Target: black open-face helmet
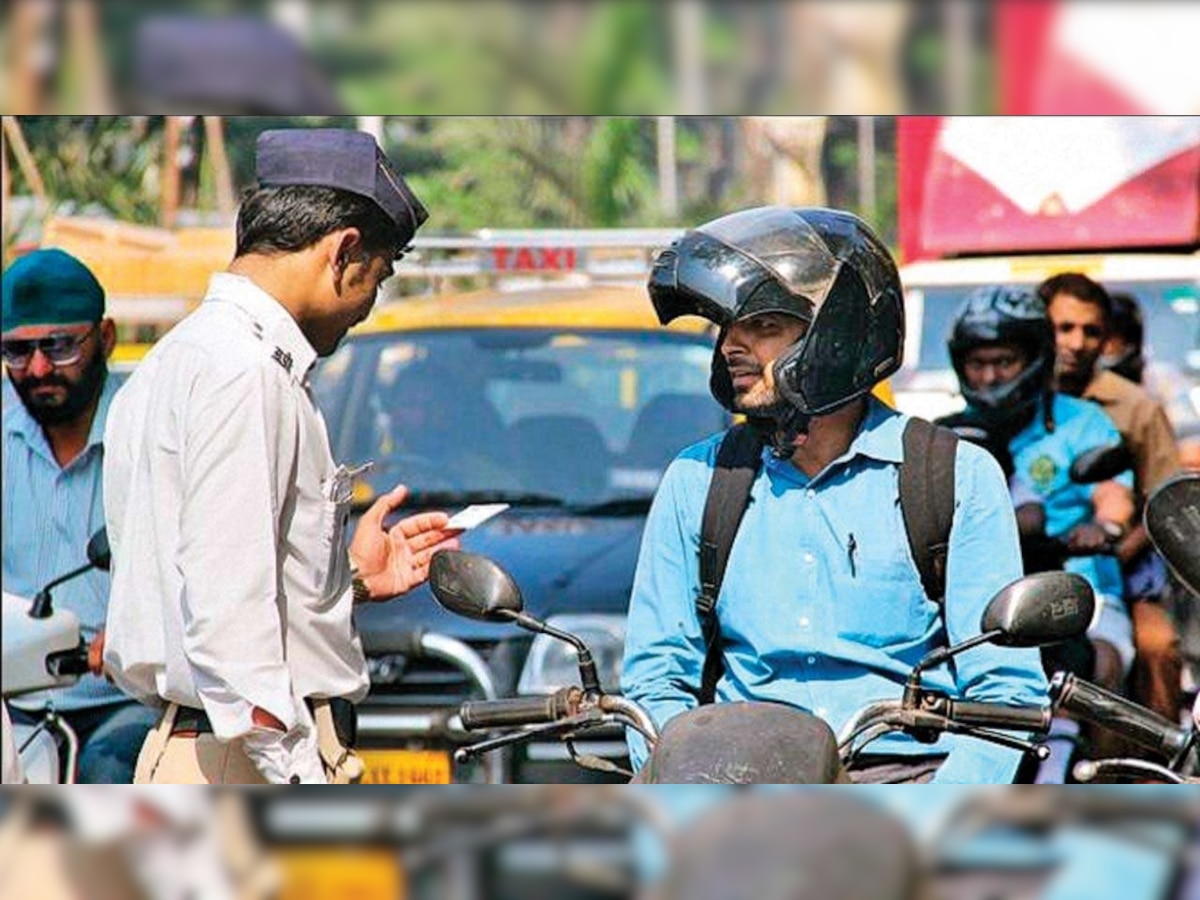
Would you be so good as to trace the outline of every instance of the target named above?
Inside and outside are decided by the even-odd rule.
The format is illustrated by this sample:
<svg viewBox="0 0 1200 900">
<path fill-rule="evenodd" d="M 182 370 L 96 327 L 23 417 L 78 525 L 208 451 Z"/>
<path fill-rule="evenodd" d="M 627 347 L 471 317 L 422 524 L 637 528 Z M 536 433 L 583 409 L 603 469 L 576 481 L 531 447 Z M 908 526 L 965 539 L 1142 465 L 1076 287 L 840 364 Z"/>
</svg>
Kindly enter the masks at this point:
<svg viewBox="0 0 1200 900">
<path fill-rule="evenodd" d="M 994 285 L 974 289 L 967 297 L 955 316 L 948 342 L 949 353 L 964 398 L 972 409 L 988 423 L 1000 426 L 1026 421 L 1039 402 L 1044 402 L 1049 428 L 1049 394 L 1052 389 L 1055 358 L 1055 338 L 1043 302 L 1034 292 L 1022 287 Z M 972 389 L 967 380 L 964 367 L 967 354 L 974 348 L 1007 345 L 1018 347 L 1026 357 L 1027 365 L 1020 375 L 1005 384 L 978 390 Z"/>
<path fill-rule="evenodd" d="M 839 210 L 774 206 L 736 212 L 690 230 L 657 257 L 648 282 L 649 294 L 662 324 L 689 313 L 709 319 L 724 331 L 734 322 L 762 313 L 777 312 L 799 317 L 810 325 L 806 333 L 774 362 L 774 376 L 782 398 L 805 417 L 828 414 L 863 394 L 899 368 L 902 358 L 904 324 L 902 292 L 896 265 L 882 241 L 856 216 Z M 712 365 L 711 389 L 718 402 L 732 411 L 734 396 L 730 375 L 718 342 Z"/>
</svg>

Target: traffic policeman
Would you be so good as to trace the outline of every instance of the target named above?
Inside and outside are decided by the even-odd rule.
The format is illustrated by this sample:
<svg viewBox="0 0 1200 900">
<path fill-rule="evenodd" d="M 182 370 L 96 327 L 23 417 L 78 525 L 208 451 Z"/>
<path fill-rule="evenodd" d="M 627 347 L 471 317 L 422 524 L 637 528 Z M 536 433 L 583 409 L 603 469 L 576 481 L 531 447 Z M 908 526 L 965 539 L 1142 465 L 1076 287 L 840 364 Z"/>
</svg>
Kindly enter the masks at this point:
<svg viewBox="0 0 1200 900">
<path fill-rule="evenodd" d="M 105 661 L 119 686 L 164 710 L 140 753 L 137 783 L 317 783 L 353 781 L 362 775 L 342 713 L 369 689 L 365 658 L 352 621 L 353 603 L 394 598 L 426 580 L 432 553 L 458 544 L 443 512 L 415 515 L 386 528 L 385 519 L 407 496 L 403 485 L 382 497 L 361 517 L 348 549 L 345 540 L 354 468 L 336 465 L 309 379 L 315 361 L 333 352 L 349 328 L 366 318 L 398 258 L 428 213 L 369 134 L 339 129 L 264 131 L 257 142 L 257 185 L 238 209 L 236 256 L 227 270 L 213 277 L 204 302 L 157 344 L 129 380 L 109 415 L 105 464 L 106 514 L 114 557 L 113 594 Z"/>
</svg>

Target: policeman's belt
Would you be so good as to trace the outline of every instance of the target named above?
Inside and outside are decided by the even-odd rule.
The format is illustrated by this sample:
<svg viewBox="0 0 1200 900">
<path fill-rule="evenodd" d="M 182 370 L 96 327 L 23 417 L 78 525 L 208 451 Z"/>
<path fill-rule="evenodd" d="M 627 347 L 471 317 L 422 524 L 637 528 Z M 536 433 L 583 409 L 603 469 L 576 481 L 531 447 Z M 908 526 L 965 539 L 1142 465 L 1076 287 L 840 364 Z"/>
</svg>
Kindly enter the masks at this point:
<svg viewBox="0 0 1200 900">
<path fill-rule="evenodd" d="M 346 748 L 356 747 L 357 718 L 355 706 L 349 701 L 343 698 L 333 698 L 328 701 L 338 741 Z M 205 710 L 179 705 L 171 732 L 173 736 L 179 735 L 194 736 L 214 732 Z M 312 701 L 306 697 L 306 703 L 312 711 Z"/>
</svg>

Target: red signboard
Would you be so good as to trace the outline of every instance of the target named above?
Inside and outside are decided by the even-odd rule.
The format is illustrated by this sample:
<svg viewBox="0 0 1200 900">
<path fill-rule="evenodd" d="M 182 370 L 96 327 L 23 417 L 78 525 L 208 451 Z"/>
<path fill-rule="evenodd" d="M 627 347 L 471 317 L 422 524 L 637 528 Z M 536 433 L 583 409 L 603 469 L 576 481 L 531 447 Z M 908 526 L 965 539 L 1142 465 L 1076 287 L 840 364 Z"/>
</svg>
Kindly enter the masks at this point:
<svg viewBox="0 0 1200 900">
<path fill-rule="evenodd" d="M 1159 247 L 1195 247 L 1200 240 L 1200 120 L 1178 117 L 1036 118 L 947 118 L 904 118 L 899 124 L 898 144 L 899 162 L 900 237 L 904 261 L 965 254 Z"/>
</svg>

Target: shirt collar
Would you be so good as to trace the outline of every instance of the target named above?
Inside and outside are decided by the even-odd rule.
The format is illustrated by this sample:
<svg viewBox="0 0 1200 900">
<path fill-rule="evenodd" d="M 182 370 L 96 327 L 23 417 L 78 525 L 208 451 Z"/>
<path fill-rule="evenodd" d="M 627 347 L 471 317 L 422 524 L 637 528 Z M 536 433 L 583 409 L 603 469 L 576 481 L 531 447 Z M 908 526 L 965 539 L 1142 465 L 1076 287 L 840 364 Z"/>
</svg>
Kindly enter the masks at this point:
<svg viewBox="0 0 1200 900">
<path fill-rule="evenodd" d="M 876 460 L 898 464 L 903 462 L 903 436 L 906 417 L 882 402 L 872 395 L 868 399 L 867 411 L 857 434 L 842 459 L 847 460 L 859 455 Z"/>
<path fill-rule="evenodd" d="M 245 276 L 225 272 L 212 274 L 205 302 L 230 302 L 244 312 L 255 322 L 257 335 L 270 347 L 273 358 L 290 373 L 294 380 L 304 383 L 319 355 L 304 335 L 290 312 L 275 298 Z"/>
<path fill-rule="evenodd" d="M 823 470 L 814 480 L 827 478 L 829 473 L 859 456 L 880 461 L 898 464 L 903 462 L 903 436 L 906 417 L 871 395 L 868 399 L 868 406 L 857 433 L 846 451 Z M 764 450 L 768 463 L 786 476 L 806 483 L 810 481 L 787 459 L 778 459 L 768 450 Z"/>
</svg>

